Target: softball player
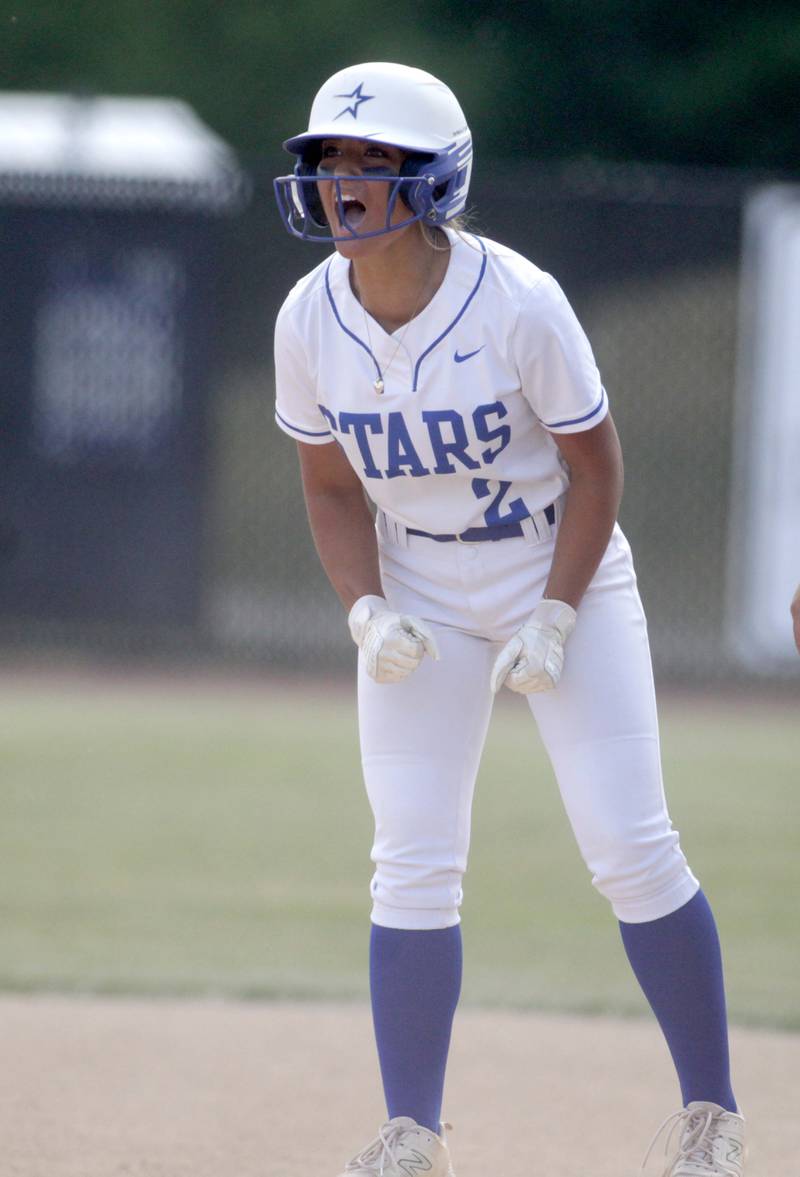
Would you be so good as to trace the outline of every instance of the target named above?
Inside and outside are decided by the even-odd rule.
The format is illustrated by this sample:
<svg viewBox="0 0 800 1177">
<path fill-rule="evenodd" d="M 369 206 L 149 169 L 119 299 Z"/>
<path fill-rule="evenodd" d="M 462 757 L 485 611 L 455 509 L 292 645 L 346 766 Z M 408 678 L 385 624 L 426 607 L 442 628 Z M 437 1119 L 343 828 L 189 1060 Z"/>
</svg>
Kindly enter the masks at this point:
<svg viewBox="0 0 800 1177">
<path fill-rule="evenodd" d="M 308 130 L 284 144 L 297 159 L 293 173 L 274 182 L 287 229 L 300 239 L 333 242 L 336 250 L 294 287 L 276 324 L 277 424 L 296 441 L 311 529 L 323 566 L 343 603 L 359 653 L 359 718 L 363 771 L 375 822 L 370 975 L 374 1027 L 389 1118 L 374 1140 L 344 1168 L 349 1177 L 453 1177 L 440 1115 L 446 1061 L 461 977 L 460 903 L 469 842 L 472 794 L 494 696 L 503 686 L 525 694 L 552 762 L 567 813 L 595 886 L 611 902 L 631 965 L 661 1025 L 677 1069 L 684 1103 L 671 1119 L 669 1177 L 741 1177 L 744 1124 L 731 1089 L 722 969 L 714 919 L 671 826 L 663 795 L 656 712 L 646 626 L 627 542 L 615 521 L 623 482 L 619 443 L 590 345 L 557 282 L 519 254 L 460 227 L 472 165 L 472 139 L 463 113 L 451 90 L 429 74 L 397 64 L 371 63 L 341 70 L 324 84 L 313 102 Z"/>
</svg>

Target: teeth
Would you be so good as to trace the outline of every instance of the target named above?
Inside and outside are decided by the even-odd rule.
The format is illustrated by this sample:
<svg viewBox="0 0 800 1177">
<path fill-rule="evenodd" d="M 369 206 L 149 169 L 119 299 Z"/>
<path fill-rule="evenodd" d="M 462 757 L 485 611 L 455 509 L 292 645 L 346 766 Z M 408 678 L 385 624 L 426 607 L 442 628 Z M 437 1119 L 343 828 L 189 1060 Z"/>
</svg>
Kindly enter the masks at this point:
<svg viewBox="0 0 800 1177">
<path fill-rule="evenodd" d="M 365 206 L 355 197 L 342 194 L 342 208 L 345 222 L 348 227 L 352 229 L 357 227 L 361 222 L 366 214 Z"/>
</svg>

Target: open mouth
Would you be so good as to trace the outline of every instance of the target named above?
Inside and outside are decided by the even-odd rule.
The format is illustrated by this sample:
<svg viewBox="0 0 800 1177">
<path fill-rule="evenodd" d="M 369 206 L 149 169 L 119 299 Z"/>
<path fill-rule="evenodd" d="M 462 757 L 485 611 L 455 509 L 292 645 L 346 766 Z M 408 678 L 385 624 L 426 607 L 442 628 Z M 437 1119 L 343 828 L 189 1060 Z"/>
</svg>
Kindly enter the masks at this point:
<svg viewBox="0 0 800 1177">
<path fill-rule="evenodd" d="M 339 214 L 341 220 L 344 226 L 352 230 L 357 229 L 363 221 L 366 215 L 366 207 L 362 202 L 353 197 L 342 195 L 340 203 Z"/>
</svg>

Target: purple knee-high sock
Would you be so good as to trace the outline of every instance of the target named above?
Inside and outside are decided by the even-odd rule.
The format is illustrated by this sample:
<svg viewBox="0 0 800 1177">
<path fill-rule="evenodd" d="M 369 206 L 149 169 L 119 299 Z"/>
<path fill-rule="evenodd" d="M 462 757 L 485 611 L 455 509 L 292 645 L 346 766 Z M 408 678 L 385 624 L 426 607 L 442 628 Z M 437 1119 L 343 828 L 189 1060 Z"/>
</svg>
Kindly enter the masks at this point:
<svg viewBox="0 0 800 1177">
<path fill-rule="evenodd" d="M 370 981 L 373 1019 L 386 1101 L 389 1117 L 407 1116 L 438 1133 L 446 1065 L 453 1019 L 460 992 L 462 965 L 460 926 L 428 931 L 407 931 L 372 925 L 370 948 Z"/>
<path fill-rule="evenodd" d="M 633 970 L 660 1024 L 678 1073 L 684 1105 L 692 1101 L 711 1101 L 730 1111 L 737 1111 L 737 1106 L 731 1086 L 726 1008 L 721 955 L 715 920 L 706 898 L 700 890 L 686 905 L 667 916 L 650 922 L 634 924 L 619 922 L 623 943 Z"/>
</svg>

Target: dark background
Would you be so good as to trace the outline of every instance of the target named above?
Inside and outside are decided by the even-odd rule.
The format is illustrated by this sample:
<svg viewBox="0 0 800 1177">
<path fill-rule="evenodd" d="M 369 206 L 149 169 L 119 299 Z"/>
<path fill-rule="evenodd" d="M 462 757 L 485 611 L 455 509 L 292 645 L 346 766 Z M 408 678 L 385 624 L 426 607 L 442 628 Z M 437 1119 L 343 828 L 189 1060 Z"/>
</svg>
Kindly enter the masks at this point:
<svg viewBox="0 0 800 1177">
<path fill-rule="evenodd" d="M 0 89 L 93 94 L 181 97 L 237 151 L 249 194 L 214 210 L 148 201 L 35 200 L 0 191 L 0 336 L 7 363 L 0 418 L 0 640 L 7 650 L 247 661 L 269 666 L 350 664 L 352 652 L 338 605 L 320 573 L 305 522 L 293 446 L 272 424 L 272 323 L 290 284 L 324 257 L 323 249 L 291 240 L 279 225 L 270 178 L 291 164 L 279 143 L 304 127 L 313 93 L 331 72 L 356 61 L 397 60 L 429 69 L 453 86 L 477 141 L 471 212 L 476 229 L 523 252 L 559 279 L 592 339 L 627 455 L 622 523 L 634 546 L 658 674 L 675 679 L 731 678 L 724 628 L 741 291 L 742 225 L 748 197 L 765 183 L 797 179 L 800 96 L 800 11 L 796 4 L 620 2 L 609 0 L 350 7 L 325 3 L 149 2 L 0 4 Z M 157 258 L 177 275 L 169 296 L 170 355 L 181 389 L 180 410 L 156 422 L 129 420 L 127 435 L 108 433 L 119 380 L 137 357 L 109 357 L 106 339 L 91 375 L 105 434 L 78 420 L 86 445 L 41 445 L 33 397 L 37 311 L 71 267 L 90 292 L 118 289 L 118 276 Z M 155 280 L 125 312 L 150 327 Z"/>
<path fill-rule="evenodd" d="M 279 142 L 304 124 L 311 96 L 326 77 L 346 64 L 382 59 L 413 64 L 441 76 L 460 97 L 482 155 L 510 163 L 521 158 L 556 159 L 590 156 L 607 160 L 796 170 L 798 166 L 798 110 L 800 106 L 800 10 L 794 0 L 695 0 L 690 4 L 648 0 L 536 0 L 530 3 L 456 2 L 351 5 L 305 0 L 284 3 L 201 0 L 1 1 L 0 6 L 0 85 L 5 89 L 59 89 L 118 94 L 158 93 L 181 97 L 250 161 L 276 161 Z"/>
</svg>

